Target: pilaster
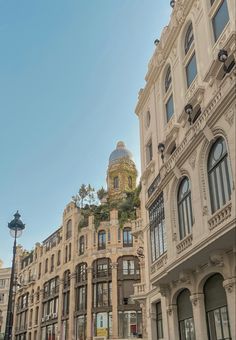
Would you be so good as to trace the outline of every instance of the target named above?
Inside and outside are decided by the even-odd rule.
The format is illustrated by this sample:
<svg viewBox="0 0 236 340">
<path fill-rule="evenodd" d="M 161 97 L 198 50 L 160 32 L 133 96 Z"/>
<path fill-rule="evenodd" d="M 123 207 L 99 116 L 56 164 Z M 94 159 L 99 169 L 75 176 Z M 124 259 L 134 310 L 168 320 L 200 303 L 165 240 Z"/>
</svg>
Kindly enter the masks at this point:
<svg viewBox="0 0 236 340">
<path fill-rule="evenodd" d="M 168 319 L 169 328 L 170 334 L 170 339 L 179 340 L 178 320 L 177 315 L 177 305 L 173 304 L 171 305 L 169 305 L 167 309 Z"/>
<path fill-rule="evenodd" d="M 118 298 L 117 279 L 117 271 L 118 265 L 115 261 L 115 263 L 112 263 L 112 304 L 112 338 L 114 339 L 118 339 Z"/>
<path fill-rule="evenodd" d="M 206 339 L 208 338 L 206 321 L 205 316 L 204 293 L 197 293 L 192 295 L 191 294 L 190 299 L 192 304 L 193 314 L 194 323 L 195 331 L 195 335 L 196 339 Z"/>
<path fill-rule="evenodd" d="M 76 339 L 75 338 L 75 329 L 74 324 L 75 326 L 74 317 L 74 311 L 76 310 L 75 306 L 76 302 L 75 291 L 75 275 L 71 275 L 70 280 L 70 294 L 69 311 L 69 331 L 68 329 L 69 338 L 72 340 Z"/>
<path fill-rule="evenodd" d="M 92 317 L 92 298 L 93 294 L 92 287 L 92 267 L 88 267 L 87 270 L 87 334 L 87 340 L 92 340 L 93 336 Z"/>
</svg>

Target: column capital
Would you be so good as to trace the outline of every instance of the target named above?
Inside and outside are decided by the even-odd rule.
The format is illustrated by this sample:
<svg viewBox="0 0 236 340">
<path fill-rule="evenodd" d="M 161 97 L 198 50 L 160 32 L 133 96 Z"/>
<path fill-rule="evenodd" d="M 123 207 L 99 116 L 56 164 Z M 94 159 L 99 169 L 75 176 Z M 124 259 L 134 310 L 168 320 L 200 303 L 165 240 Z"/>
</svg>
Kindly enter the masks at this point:
<svg viewBox="0 0 236 340">
<path fill-rule="evenodd" d="M 233 278 L 227 279 L 223 281 L 223 286 L 227 293 L 232 293 L 233 290 L 235 290 L 236 283 L 236 279 L 235 277 Z"/>
<path fill-rule="evenodd" d="M 177 308 L 177 305 L 175 304 L 171 304 L 173 305 L 169 305 L 167 308 L 167 312 L 170 317 L 176 310 Z"/>
<path fill-rule="evenodd" d="M 190 300 L 192 304 L 192 306 L 197 307 L 199 303 L 200 302 L 204 300 L 204 294 L 202 293 L 195 293 L 190 296 Z"/>
<path fill-rule="evenodd" d="M 89 267 L 87 267 L 87 272 L 88 274 L 92 274 L 93 270 L 93 267 L 91 266 Z"/>
</svg>

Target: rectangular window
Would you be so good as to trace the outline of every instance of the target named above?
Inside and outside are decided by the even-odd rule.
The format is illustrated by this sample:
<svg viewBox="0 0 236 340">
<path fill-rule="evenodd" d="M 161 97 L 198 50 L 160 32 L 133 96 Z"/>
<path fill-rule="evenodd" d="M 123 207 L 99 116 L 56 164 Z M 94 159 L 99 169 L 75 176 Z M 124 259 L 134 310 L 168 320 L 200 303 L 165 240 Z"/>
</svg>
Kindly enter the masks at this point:
<svg viewBox="0 0 236 340">
<path fill-rule="evenodd" d="M 163 194 L 164 193 L 160 194 L 156 200 L 151 206 L 149 210 L 150 233 L 151 240 L 151 244 L 152 260 L 153 262 L 161 256 L 166 250 L 166 241 L 165 222 L 164 203 L 164 199 Z"/>
<path fill-rule="evenodd" d="M 221 4 L 214 16 L 212 20 L 213 29 L 215 41 L 217 41 L 220 35 L 224 29 L 229 20 L 229 15 L 228 11 L 227 2 L 228 1 L 224 0 Z"/>
<path fill-rule="evenodd" d="M 171 95 L 166 103 L 166 113 L 167 123 L 170 120 L 174 113 L 174 108 L 173 95 Z"/>
<path fill-rule="evenodd" d="M 151 140 L 147 143 L 146 148 L 146 162 L 147 164 L 151 161 L 153 157 L 152 142 Z"/>
<path fill-rule="evenodd" d="M 197 70 L 196 57 L 195 53 L 194 53 L 187 65 L 186 68 L 187 85 L 187 87 L 189 87 L 195 78 L 197 74 Z"/>
</svg>

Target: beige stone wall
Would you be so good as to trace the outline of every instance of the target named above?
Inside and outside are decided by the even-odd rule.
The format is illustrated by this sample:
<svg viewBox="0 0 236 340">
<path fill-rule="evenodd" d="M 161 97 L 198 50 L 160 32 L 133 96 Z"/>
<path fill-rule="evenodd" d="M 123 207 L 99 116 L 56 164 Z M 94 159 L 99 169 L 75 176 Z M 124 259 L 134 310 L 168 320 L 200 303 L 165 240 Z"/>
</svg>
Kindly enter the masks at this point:
<svg viewBox="0 0 236 340">
<path fill-rule="evenodd" d="M 0 304 L 0 339 L 2 339 L 1 336 L 3 336 L 5 332 L 6 321 L 7 311 L 8 300 L 9 288 L 10 281 L 11 269 L 9 268 L 3 268 L 1 265 L 0 267 L 0 293 L 1 297 Z M 3 262 L 1 261 L 0 261 L 1 263 Z"/>
<path fill-rule="evenodd" d="M 214 273 L 221 273 L 224 279 L 231 325 L 231 336 L 235 339 L 235 305 L 231 302 L 235 297 L 235 153 L 236 74 L 235 69 L 224 76 L 223 66 L 218 60 L 217 56 L 220 49 L 227 50 L 229 58 L 236 60 L 235 1 L 227 0 L 229 15 L 229 21 L 216 43 L 214 39 L 211 20 L 215 14 L 221 2 L 216 0 L 211 9 L 209 0 L 176 1 L 169 25 L 163 29 L 160 41 L 148 65 L 145 88 L 140 91 L 136 111 L 140 124 L 141 157 L 142 169 L 141 177 L 142 183 L 141 203 L 144 229 L 140 232 L 144 241 L 145 257 L 145 279 L 136 290 L 136 298 L 146 303 L 148 339 L 157 339 L 156 328 L 156 315 L 155 304 L 161 300 L 164 331 L 164 339 L 179 340 L 176 300 L 178 294 L 183 288 L 188 288 L 191 294 L 196 334 L 196 339 L 207 339 L 203 290 L 204 281 Z M 231 199 L 212 215 L 211 210 L 207 170 L 207 159 L 210 148 L 218 137 L 223 137 L 226 142 L 233 182 Z M 148 209 L 162 191 L 164 195 L 167 251 L 153 263 L 151 259 L 150 231 Z M 188 177 L 191 183 L 192 207 L 194 219 L 192 231 L 184 239 L 180 239 L 177 203 L 177 194 L 180 183 L 184 176 Z M 192 21 L 194 36 L 194 44 L 191 48 L 195 50 L 197 65 L 197 76 L 188 89 L 186 83 L 185 66 L 188 61 L 184 54 L 184 40 L 187 28 Z M 191 126 L 184 110 L 185 105 L 190 103 L 194 108 L 201 106 L 201 114 Z M 174 100 L 174 114 L 170 120 L 166 122 L 165 103 L 172 92 Z M 166 95 L 164 88 L 164 79 L 169 64 L 171 68 L 172 84 Z M 153 159 L 148 163 L 146 157 L 146 145 L 152 139 Z M 161 141 L 165 146 L 163 163 L 157 147 Z M 157 184 L 152 193 L 148 193 L 156 178 Z M 170 154 L 175 142 L 176 150 Z M 150 124 L 148 125 L 148 114 L 150 114 Z"/>
<path fill-rule="evenodd" d="M 37 244 L 34 250 L 33 262 L 23 269 L 18 264 L 18 280 L 22 286 L 17 290 L 14 320 L 14 335 L 21 334 L 25 331 L 28 339 L 40 340 L 42 336 L 41 333 L 41 327 L 50 322 L 42 323 L 42 312 L 43 290 L 44 283 L 59 275 L 59 305 L 57 317 L 58 331 L 58 339 L 62 339 L 62 306 L 63 276 L 66 270 L 70 270 L 70 307 L 68 323 L 69 329 L 67 339 L 71 340 L 75 339 L 75 270 L 77 265 L 83 262 L 87 263 L 87 339 L 92 339 L 92 297 L 93 293 L 92 286 L 92 268 L 93 262 L 97 259 L 106 257 L 110 259 L 112 264 L 112 289 L 113 339 L 118 338 L 118 306 L 117 265 L 118 259 L 123 256 L 137 255 L 137 249 L 140 245 L 138 237 L 134 238 L 132 247 L 123 248 L 122 230 L 120 230 L 120 239 L 118 238 L 119 230 L 118 212 L 114 210 L 111 211 L 109 221 L 101 223 L 97 230 L 93 223 L 93 215 L 89 219 L 89 223 L 88 227 L 82 228 L 78 227 L 80 216 L 79 210 L 74 203 L 70 203 L 65 209 L 63 215 L 63 226 L 55 232 L 59 236 L 56 246 L 46 249 L 46 240 L 43 245 Z M 17 303 L 19 297 L 26 293 L 29 293 L 29 299 L 27 320 L 25 329 L 20 329 L 17 325 L 17 314 L 19 311 Z M 101 230 L 106 230 L 106 249 L 98 250 L 98 232 Z M 85 236 L 85 251 L 83 255 L 79 255 L 78 243 L 81 236 Z M 27 255 L 20 247 L 18 247 L 17 264 Z M 72 222 L 72 234 L 68 239 L 66 238 L 67 224 L 70 219 Z M 66 256 L 66 249 L 71 243 L 71 259 L 65 260 Z M 57 259 L 58 251 L 61 251 L 61 264 L 57 266 Z M 54 254 L 54 267 L 52 271 L 50 269 L 50 259 Z M 37 306 L 39 310 L 38 322 L 35 322 L 35 315 Z M 49 259 L 48 272 L 45 274 L 45 267 L 46 259 Z M 129 222 L 125 225 L 135 229 L 135 223 Z M 41 263 L 41 275 L 39 278 L 39 265 Z M 37 301 L 37 294 L 39 288 L 40 293 L 40 297 Z M 32 323 L 30 320 L 30 312 L 32 309 Z M 35 275 L 30 277 L 29 272 Z M 49 236 L 48 240 L 52 239 Z"/>
</svg>

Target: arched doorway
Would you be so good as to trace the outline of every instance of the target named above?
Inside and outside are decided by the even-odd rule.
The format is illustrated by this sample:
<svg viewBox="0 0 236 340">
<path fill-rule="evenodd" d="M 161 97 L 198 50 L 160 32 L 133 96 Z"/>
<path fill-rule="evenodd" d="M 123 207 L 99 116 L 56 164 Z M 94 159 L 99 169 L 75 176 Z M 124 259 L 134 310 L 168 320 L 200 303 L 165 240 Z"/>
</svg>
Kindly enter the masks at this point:
<svg viewBox="0 0 236 340">
<path fill-rule="evenodd" d="M 187 289 L 183 289 L 179 294 L 177 298 L 178 321 L 179 327 L 180 340 L 195 340 L 195 332 L 193 316 L 192 304 L 190 300 L 190 291 Z"/>
</svg>

